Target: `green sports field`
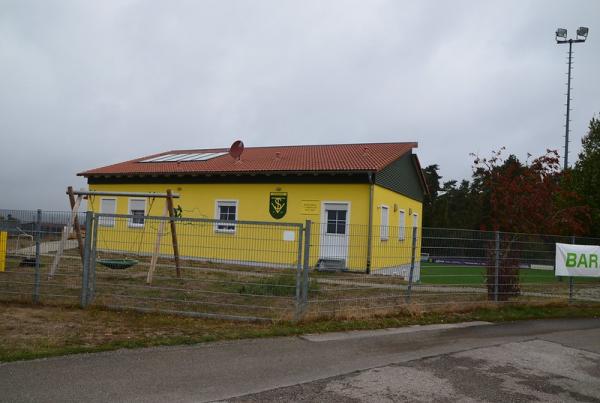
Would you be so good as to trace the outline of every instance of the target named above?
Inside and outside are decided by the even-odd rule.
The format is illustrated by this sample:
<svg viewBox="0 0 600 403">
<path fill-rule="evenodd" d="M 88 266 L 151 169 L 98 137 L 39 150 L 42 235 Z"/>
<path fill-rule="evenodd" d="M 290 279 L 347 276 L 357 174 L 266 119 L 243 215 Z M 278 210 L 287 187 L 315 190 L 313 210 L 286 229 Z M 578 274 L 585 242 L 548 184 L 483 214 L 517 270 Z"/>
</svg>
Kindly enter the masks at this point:
<svg viewBox="0 0 600 403">
<path fill-rule="evenodd" d="M 442 284 L 447 285 L 451 284 L 458 285 L 481 285 L 485 283 L 486 270 L 485 267 L 475 266 L 463 266 L 450 264 L 432 263 L 421 263 L 421 284 Z M 547 284 L 560 283 L 560 279 L 554 276 L 554 272 L 550 270 L 520 269 L 520 280 L 521 284 Z M 600 278 L 578 277 L 574 281 L 588 283 L 600 283 Z M 568 283 L 567 278 L 563 278 L 562 283 Z"/>
</svg>

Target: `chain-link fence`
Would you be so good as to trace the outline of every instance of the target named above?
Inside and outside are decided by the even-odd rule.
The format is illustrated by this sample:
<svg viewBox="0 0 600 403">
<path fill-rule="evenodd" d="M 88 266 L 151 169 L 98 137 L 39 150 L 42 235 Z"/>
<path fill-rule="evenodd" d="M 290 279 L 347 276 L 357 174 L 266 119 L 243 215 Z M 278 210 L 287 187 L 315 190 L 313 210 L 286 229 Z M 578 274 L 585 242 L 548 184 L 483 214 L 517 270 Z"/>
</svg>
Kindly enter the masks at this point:
<svg viewBox="0 0 600 403">
<path fill-rule="evenodd" d="M 226 318 L 269 319 L 293 318 L 296 299 L 298 274 L 302 267 L 303 228 L 301 224 L 273 223 L 184 218 L 144 217 L 98 214 L 87 217 L 95 235 L 92 239 L 91 254 L 95 258 L 90 266 L 89 293 L 86 302 L 111 307 L 169 311 L 205 316 L 217 316 Z"/>
<path fill-rule="evenodd" d="M 382 237 L 381 234 L 402 232 L 403 228 L 391 228 L 372 232 L 372 255 L 383 254 L 385 263 L 402 256 L 399 264 L 404 265 L 406 256 L 410 256 L 412 279 L 403 270 L 392 276 L 378 274 L 388 274 L 390 270 L 373 259 L 369 275 L 365 274 L 366 263 L 361 273 L 335 273 L 312 272 L 312 279 L 321 286 L 310 292 L 308 314 L 312 316 L 350 316 L 382 314 L 403 310 L 462 310 L 481 305 L 542 303 L 558 301 L 567 301 L 583 303 L 600 303 L 600 278 L 588 277 L 556 277 L 554 271 L 556 243 L 571 243 L 583 245 L 600 245 L 600 239 L 579 237 L 512 233 L 496 231 L 478 231 L 458 229 L 428 228 L 414 229 L 414 237 L 405 248 L 400 241 L 393 245 L 394 237 Z M 393 255 L 385 255 L 390 249 L 394 251 Z"/>
<path fill-rule="evenodd" d="M 395 275 L 408 279 L 411 266 L 411 261 L 413 246 L 412 227 L 348 224 L 327 223 L 313 223 L 313 233 L 310 240 L 311 266 L 323 271 L 332 270 L 341 270 L 360 273 L 387 275 Z M 414 280 L 419 281 L 419 254 L 420 238 L 417 237 L 415 246 L 417 253 L 414 269 Z"/>
<path fill-rule="evenodd" d="M 71 213 L 67 212 L 12 210 L 0 210 L 0 231 L 6 234 L 6 243 L 4 247 L 4 270 L 0 272 L 0 297 L 4 300 L 39 303 L 76 305 L 80 302 L 82 259 L 77 242 L 72 235 L 68 234 L 64 247 L 64 253 L 60 273 L 53 278 L 48 277 L 50 265 L 59 247 L 64 229 L 71 217 Z M 85 232 L 85 226 L 81 229 Z"/>
<path fill-rule="evenodd" d="M 0 299 L 35 303 L 88 306 L 93 305 L 117 309 L 170 312 L 196 316 L 254 320 L 284 320 L 301 318 L 366 316 L 412 310 L 463 309 L 481 304 L 522 303 L 569 301 L 600 303 L 600 278 L 561 278 L 554 275 L 555 243 L 568 243 L 600 245 L 600 239 L 448 229 L 353 225 L 345 223 L 298 223 L 231 221 L 194 218 L 149 217 L 136 215 L 82 214 L 77 216 L 81 229 L 81 249 L 75 231 L 67 233 L 73 218 L 70 212 L 14 211 L 0 210 L 0 233 L 6 233 L 4 267 L 0 265 Z M 0 236 L 0 261 L 3 246 Z"/>
</svg>

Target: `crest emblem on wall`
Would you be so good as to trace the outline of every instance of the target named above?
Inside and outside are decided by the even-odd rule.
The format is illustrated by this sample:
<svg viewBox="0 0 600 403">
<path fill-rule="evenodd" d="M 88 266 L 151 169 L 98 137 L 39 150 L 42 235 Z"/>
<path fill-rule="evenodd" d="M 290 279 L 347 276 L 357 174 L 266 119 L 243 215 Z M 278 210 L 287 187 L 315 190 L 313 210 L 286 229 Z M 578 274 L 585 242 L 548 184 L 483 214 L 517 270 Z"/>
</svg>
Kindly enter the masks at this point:
<svg viewBox="0 0 600 403">
<path fill-rule="evenodd" d="M 284 217 L 287 211 L 287 193 L 278 192 L 274 193 L 270 193 L 269 206 L 269 211 L 271 216 L 276 219 L 280 219 Z"/>
</svg>

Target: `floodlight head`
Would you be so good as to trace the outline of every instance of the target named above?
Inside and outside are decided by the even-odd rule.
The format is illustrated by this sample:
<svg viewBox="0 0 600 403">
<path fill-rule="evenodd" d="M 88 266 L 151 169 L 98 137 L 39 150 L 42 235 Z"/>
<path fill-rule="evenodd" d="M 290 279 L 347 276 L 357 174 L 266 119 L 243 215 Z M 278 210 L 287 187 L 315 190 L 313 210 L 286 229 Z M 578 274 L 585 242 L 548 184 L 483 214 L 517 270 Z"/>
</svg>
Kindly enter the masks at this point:
<svg viewBox="0 0 600 403">
<path fill-rule="evenodd" d="M 577 31 L 577 35 L 578 37 L 582 37 L 585 40 L 587 38 L 589 30 L 587 27 L 579 27 Z"/>
<path fill-rule="evenodd" d="M 558 28 L 556 31 L 556 37 L 557 39 L 560 38 L 566 39 L 567 35 L 567 30 L 562 28 Z"/>
</svg>

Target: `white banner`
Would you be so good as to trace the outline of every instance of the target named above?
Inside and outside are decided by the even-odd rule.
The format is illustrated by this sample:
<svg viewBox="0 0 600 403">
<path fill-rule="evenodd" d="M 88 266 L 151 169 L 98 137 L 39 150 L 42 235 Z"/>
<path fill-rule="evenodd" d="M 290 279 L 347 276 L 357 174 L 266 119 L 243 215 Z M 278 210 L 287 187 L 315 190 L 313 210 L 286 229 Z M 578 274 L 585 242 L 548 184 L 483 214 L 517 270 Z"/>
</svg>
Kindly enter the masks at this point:
<svg viewBox="0 0 600 403">
<path fill-rule="evenodd" d="M 556 243 L 555 276 L 571 276 L 594 277 L 600 277 L 600 246 L 590 245 L 579 245 Z"/>
</svg>

